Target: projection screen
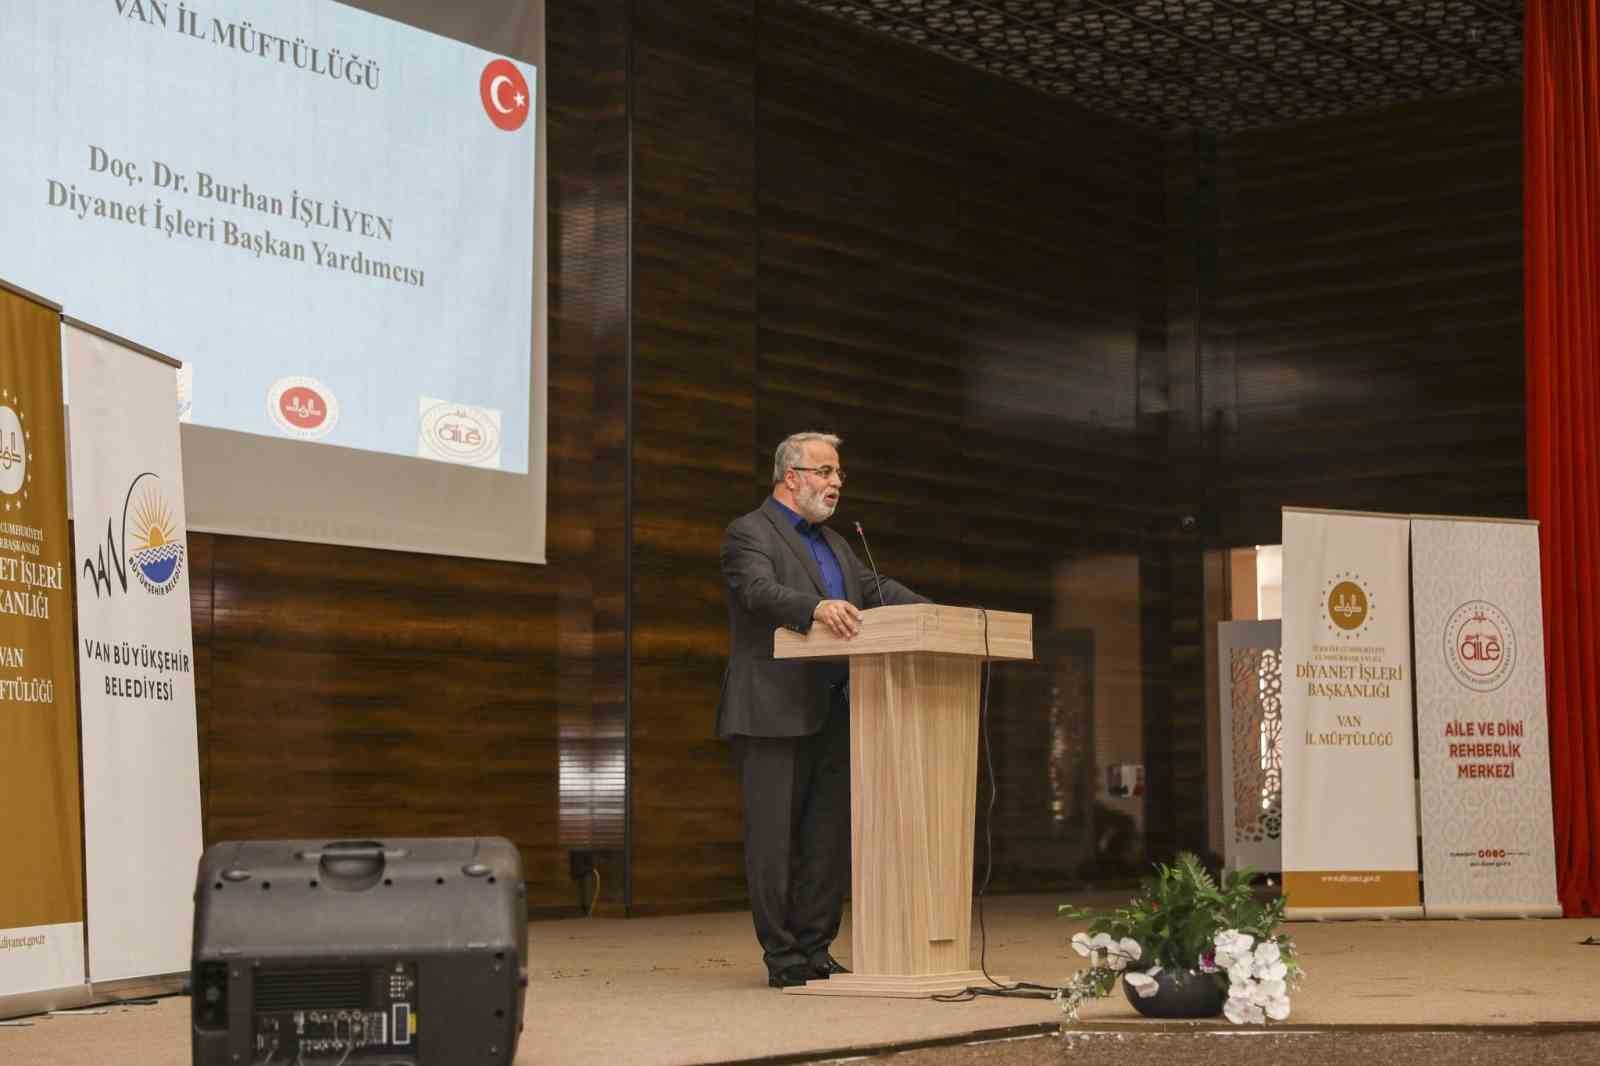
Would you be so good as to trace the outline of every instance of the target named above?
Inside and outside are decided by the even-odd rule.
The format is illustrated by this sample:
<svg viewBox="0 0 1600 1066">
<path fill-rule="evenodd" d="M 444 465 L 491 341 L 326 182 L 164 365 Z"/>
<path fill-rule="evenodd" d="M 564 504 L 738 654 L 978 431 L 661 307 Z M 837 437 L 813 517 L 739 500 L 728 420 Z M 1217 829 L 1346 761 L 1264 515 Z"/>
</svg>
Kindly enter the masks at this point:
<svg viewBox="0 0 1600 1066">
<path fill-rule="evenodd" d="M 70 316 L 182 361 L 178 394 L 190 530 L 534 562 L 545 561 L 546 283 L 543 5 L 373 0 L 355 6 L 324 0 L 43 0 L 6 4 L 1 70 L 0 277 L 59 302 Z"/>
</svg>

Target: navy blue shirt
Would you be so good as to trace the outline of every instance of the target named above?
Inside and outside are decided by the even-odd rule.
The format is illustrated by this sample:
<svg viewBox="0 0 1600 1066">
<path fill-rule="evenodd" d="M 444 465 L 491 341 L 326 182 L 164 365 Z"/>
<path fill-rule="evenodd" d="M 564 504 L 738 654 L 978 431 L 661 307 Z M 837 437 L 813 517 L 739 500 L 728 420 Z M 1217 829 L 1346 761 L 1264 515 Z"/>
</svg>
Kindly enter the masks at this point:
<svg viewBox="0 0 1600 1066">
<path fill-rule="evenodd" d="M 837 558 L 822 534 L 822 527 L 807 521 L 800 515 L 774 498 L 773 502 L 794 526 L 796 530 L 807 543 L 814 559 L 817 563 L 829 598 L 842 600 L 846 598 L 844 576 Z"/>
<path fill-rule="evenodd" d="M 837 557 L 822 534 L 822 526 L 807 521 L 799 514 L 773 498 L 774 503 L 807 543 L 813 558 L 817 562 L 829 598 L 842 600 L 846 599 L 844 576 Z M 819 665 L 829 683 L 835 687 L 836 695 L 845 691 L 842 687 L 848 678 L 848 665 L 843 659 L 827 661 Z"/>
</svg>

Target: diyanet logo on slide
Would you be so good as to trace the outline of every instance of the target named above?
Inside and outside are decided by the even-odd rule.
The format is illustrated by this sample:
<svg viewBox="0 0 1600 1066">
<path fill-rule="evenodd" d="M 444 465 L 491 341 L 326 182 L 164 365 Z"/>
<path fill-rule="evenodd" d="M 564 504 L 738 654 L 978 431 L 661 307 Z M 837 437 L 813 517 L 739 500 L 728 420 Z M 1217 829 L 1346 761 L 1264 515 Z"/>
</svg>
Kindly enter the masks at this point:
<svg viewBox="0 0 1600 1066">
<path fill-rule="evenodd" d="M 288 377 L 277 380 L 269 391 L 267 401 L 269 415 L 277 426 L 288 436 L 310 440 L 326 437 L 337 424 L 339 413 L 338 403 L 332 392 L 315 379 L 307 377 Z"/>
<path fill-rule="evenodd" d="M 419 427 L 418 456 L 446 462 L 499 469 L 501 463 L 501 411 L 497 409 L 448 402 L 424 396 L 419 398 Z"/>
<path fill-rule="evenodd" d="M 1499 688 L 1508 680 L 1515 667 L 1516 651 L 1515 635 L 1508 619 L 1500 609 L 1488 601 L 1474 600 L 1460 605 L 1447 620 L 1444 631 L 1444 655 L 1452 675 L 1463 686 L 1477 692 L 1488 692 Z"/>
<path fill-rule="evenodd" d="M 0 495 L 4 496 L 3 511 L 19 510 L 28 499 L 31 474 L 28 470 L 29 434 L 25 424 L 25 417 L 19 397 L 6 389 L 0 389 Z"/>
<path fill-rule="evenodd" d="M 527 120 L 530 109 L 530 95 L 526 81 L 521 72 L 512 61 L 503 58 L 494 60 L 487 64 L 480 76 L 480 98 L 488 118 L 500 129 L 510 131 L 518 130 Z"/>
</svg>

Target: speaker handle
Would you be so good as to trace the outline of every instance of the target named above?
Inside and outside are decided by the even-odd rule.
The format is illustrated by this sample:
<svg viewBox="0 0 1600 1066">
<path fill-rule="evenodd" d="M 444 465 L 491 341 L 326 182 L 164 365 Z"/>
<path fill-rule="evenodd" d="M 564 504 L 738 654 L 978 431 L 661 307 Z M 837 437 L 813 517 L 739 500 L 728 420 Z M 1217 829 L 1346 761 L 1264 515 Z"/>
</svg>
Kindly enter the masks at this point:
<svg viewBox="0 0 1600 1066">
<path fill-rule="evenodd" d="M 330 889 L 346 891 L 362 891 L 375 885 L 382 878 L 388 859 L 402 857 L 408 853 L 406 849 L 386 849 L 381 842 L 368 840 L 336 841 L 325 844 L 320 852 L 301 852 L 299 857 L 306 860 L 316 859 L 321 875 Z"/>
</svg>

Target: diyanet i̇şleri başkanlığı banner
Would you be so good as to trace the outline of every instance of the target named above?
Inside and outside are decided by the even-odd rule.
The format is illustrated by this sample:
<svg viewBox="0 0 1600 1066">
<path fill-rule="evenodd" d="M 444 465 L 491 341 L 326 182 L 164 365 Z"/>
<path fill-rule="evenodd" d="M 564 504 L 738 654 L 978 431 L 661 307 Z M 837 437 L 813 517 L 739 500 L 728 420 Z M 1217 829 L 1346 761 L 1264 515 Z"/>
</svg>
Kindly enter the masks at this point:
<svg viewBox="0 0 1600 1066">
<path fill-rule="evenodd" d="M 85 973 L 75 665 L 69 571 L 73 561 L 67 521 L 66 444 L 63 426 L 59 310 L 0 286 L 0 746 L 6 763 L 0 773 L 0 834 L 6 854 L 0 865 L 0 998 L 83 986 Z"/>
<path fill-rule="evenodd" d="M 1309 916 L 1421 915 L 1412 726 L 1408 517 L 1287 509 L 1283 511 L 1282 843 L 1284 888 L 1290 914 Z"/>
</svg>

